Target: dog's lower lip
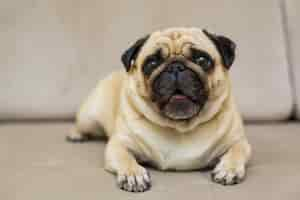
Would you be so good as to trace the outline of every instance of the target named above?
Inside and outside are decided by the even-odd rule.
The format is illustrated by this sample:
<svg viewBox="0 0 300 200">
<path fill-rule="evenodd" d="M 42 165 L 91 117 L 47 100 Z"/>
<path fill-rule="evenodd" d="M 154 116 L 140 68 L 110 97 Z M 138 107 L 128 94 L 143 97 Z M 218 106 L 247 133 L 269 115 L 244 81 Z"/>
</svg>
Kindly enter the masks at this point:
<svg viewBox="0 0 300 200">
<path fill-rule="evenodd" d="M 187 97 L 184 95 L 178 94 L 173 95 L 171 98 L 173 98 L 175 100 L 187 100 Z"/>
</svg>

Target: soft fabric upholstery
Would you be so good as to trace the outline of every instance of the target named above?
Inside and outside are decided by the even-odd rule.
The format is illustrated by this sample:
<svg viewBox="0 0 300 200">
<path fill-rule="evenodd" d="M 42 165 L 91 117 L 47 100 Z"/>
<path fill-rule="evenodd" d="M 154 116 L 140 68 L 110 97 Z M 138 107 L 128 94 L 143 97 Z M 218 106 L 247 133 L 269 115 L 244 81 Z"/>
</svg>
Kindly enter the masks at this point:
<svg viewBox="0 0 300 200">
<path fill-rule="evenodd" d="M 291 77 L 295 92 L 294 91 L 296 103 L 297 115 L 298 119 L 300 119 L 300 58 L 299 54 L 300 50 L 300 38 L 299 40 L 300 32 L 300 20 L 299 22 L 300 16 L 300 1 L 296 0 L 285 0 L 284 8 L 287 25 L 287 37 L 289 50 L 288 48 L 288 54 L 290 59 L 291 71 Z"/>
<path fill-rule="evenodd" d="M 126 193 L 116 188 L 115 177 L 103 170 L 104 164 L 103 158 L 105 141 L 76 144 L 67 143 L 64 139 L 65 135 L 71 124 L 67 123 L 48 123 L 44 124 L 34 123 L 13 123 L 11 124 L 3 124 L 0 128 L 0 161 L 1 165 L 0 198 L 4 200 L 40 200 L 67 199 L 78 200 L 86 199 L 90 200 L 107 199 L 143 199 L 147 200 L 160 199 L 172 199 L 176 200 L 189 199 L 200 199 L 211 200 L 216 199 L 229 200 L 236 199 L 251 200 L 255 199 L 290 200 L 298 200 L 300 195 L 299 187 L 300 183 L 300 149 L 299 145 L 300 137 L 300 126 L 297 124 L 249 125 L 245 127 L 254 152 L 253 159 L 250 164 L 246 181 L 239 185 L 225 187 L 211 182 L 209 172 L 162 172 L 151 170 L 153 186 L 151 191 L 139 194 Z"/>
<path fill-rule="evenodd" d="M 133 41 L 151 31 L 171 26 L 189 26 L 204 27 L 211 31 L 229 36 L 236 41 L 238 48 L 237 60 L 232 68 L 232 73 L 235 93 L 243 114 L 247 120 L 277 120 L 286 119 L 290 115 L 292 102 L 285 49 L 280 9 L 278 1 L 269 0 L 257 1 L 240 0 L 210 1 L 188 0 L 175 2 L 170 0 L 162 1 L 158 0 L 146 1 L 121 1 L 95 0 L 86 1 L 50 0 L 39 1 L 27 0 L 19 1 L 18 0 L 3 1 L 0 10 L 1 30 L 0 63 L 1 67 L 0 80 L 0 118 L 4 119 L 29 118 L 72 118 L 80 103 L 97 81 L 112 70 L 121 68 L 120 55 Z"/>
</svg>

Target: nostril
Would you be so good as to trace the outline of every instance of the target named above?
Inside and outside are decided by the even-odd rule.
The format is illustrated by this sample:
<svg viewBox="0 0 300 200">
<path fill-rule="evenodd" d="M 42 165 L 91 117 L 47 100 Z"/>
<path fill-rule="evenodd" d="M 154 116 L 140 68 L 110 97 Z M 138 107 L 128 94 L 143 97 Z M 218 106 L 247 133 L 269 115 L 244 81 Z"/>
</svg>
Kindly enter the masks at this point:
<svg viewBox="0 0 300 200">
<path fill-rule="evenodd" d="M 184 71 L 185 70 L 185 66 L 181 65 L 178 65 L 177 67 L 178 71 Z"/>
<path fill-rule="evenodd" d="M 169 66 L 169 67 L 168 71 L 173 72 L 180 72 L 185 70 L 186 69 L 184 64 L 180 62 L 173 62 L 175 63 L 171 63 Z"/>
</svg>

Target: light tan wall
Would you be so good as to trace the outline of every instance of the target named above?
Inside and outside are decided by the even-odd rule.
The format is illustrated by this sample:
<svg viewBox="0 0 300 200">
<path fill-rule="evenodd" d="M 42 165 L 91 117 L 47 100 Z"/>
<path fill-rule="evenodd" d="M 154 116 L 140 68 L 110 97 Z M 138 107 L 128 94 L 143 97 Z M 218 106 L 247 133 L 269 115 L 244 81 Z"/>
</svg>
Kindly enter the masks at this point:
<svg viewBox="0 0 300 200">
<path fill-rule="evenodd" d="M 295 103 L 297 118 L 300 119 L 300 55 L 300 36 L 299 38 L 300 32 L 300 1 L 298 0 L 285 0 L 283 3 L 285 13 L 285 21 L 287 22 L 286 27 L 287 28 L 288 44 L 287 46 L 289 47 L 288 51 L 291 67 L 291 77 L 293 78 L 291 82 L 292 82 L 295 92 Z"/>
<path fill-rule="evenodd" d="M 120 55 L 127 46 L 138 38 L 156 29 L 172 26 L 190 26 L 203 27 L 215 32 L 225 34 L 235 40 L 238 46 L 238 56 L 232 71 L 234 82 L 234 87 L 243 115 L 249 120 L 272 119 L 285 119 L 291 114 L 291 93 L 288 76 L 280 9 L 277 1 L 269 0 L 239 0 L 210 1 L 204 0 L 166 1 L 154 0 L 148 1 L 132 0 L 128 1 L 106 0 L 14 0 L 2 1 L 0 8 L 1 35 L 0 40 L 0 118 L 69 118 L 73 116 L 80 102 L 101 77 L 113 70 L 121 68 Z"/>
</svg>

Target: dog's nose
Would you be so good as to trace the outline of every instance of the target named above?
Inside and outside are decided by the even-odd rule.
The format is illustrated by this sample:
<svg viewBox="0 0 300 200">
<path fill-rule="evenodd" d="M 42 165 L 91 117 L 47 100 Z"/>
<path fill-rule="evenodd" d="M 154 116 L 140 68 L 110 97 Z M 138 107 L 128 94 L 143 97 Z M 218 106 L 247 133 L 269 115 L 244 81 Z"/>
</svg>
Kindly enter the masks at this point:
<svg viewBox="0 0 300 200">
<path fill-rule="evenodd" d="M 170 64 L 168 68 L 168 71 L 174 73 L 178 74 L 177 73 L 185 70 L 185 65 L 181 62 L 174 62 Z"/>
</svg>

